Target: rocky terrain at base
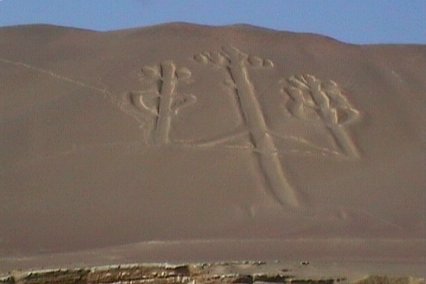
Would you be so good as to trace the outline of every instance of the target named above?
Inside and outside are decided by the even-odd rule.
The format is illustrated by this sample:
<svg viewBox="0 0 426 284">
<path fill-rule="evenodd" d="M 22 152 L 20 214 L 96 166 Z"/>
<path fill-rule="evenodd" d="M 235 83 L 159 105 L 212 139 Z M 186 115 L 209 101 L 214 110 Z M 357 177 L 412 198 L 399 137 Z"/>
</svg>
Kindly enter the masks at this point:
<svg viewBox="0 0 426 284">
<path fill-rule="evenodd" d="M 178 283 L 204 284 L 211 283 L 233 283 L 250 284 L 255 283 L 316 284 L 352 283 L 357 284 L 423 284 L 425 279 L 409 277 L 369 276 L 358 279 L 351 279 L 341 275 L 334 275 L 325 273 L 322 277 L 309 275 L 300 268 L 294 270 L 285 268 L 278 262 L 271 264 L 263 262 L 244 261 L 246 262 L 212 263 L 177 265 L 154 264 L 148 265 L 124 265 L 75 269 L 65 269 L 25 272 L 15 272 L 0 279 L 1 284 L 12 284 L 16 283 L 29 284 L 55 283 L 60 284 L 107 284 L 111 283 L 130 284 L 155 283 L 161 284 Z M 309 262 L 301 262 L 300 267 L 309 267 Z"/>
</svg>

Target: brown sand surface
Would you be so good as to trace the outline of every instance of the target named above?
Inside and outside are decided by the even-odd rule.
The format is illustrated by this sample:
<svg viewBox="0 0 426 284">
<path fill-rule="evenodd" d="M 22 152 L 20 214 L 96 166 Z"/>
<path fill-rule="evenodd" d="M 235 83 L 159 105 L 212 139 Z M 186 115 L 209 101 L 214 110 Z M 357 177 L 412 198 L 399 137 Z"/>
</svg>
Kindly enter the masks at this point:
<svg viewBox="0 0 426 284">
<path fill-rule="evenodd" d="M 409 265 L 420 276 L 426 265 L 426 45 L 351 45 L 318 35 L 272 31 L 248 26 L 210 27 L 185 24 L 169 24 L 145 28 L 110 32 L 98 32 L 42 25 L 0 28 L 0 272 L 16 269 L 139 262 L 194 262 L 251 259 L 310 260 L 327 262 L 388 264 Z"/>
</svg>

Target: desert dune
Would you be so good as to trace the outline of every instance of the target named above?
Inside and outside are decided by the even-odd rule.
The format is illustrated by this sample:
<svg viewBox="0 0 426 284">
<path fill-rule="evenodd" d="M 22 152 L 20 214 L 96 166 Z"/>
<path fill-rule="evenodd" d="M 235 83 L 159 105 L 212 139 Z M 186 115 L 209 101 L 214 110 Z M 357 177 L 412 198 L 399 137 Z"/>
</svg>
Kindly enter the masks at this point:
<svg viewBox="0 0 426 284">
<path fill-rule="evenodd" d="M 137 29 L 100 32 L 44 25 L 0 27 L 0 273 L 12 270 L 154 262 L 186 263 L 237 260 L 293 261 L 304 260 L 320 263 L 374 263 L 371 267 L 385 272 L 394 271 L 424 277 L 426 250 L 426 155 L 426 45 L 352 45 L 323 36 L 269 30 L 244 25 L 213 27 L 176 23 Z"/>
</svg>

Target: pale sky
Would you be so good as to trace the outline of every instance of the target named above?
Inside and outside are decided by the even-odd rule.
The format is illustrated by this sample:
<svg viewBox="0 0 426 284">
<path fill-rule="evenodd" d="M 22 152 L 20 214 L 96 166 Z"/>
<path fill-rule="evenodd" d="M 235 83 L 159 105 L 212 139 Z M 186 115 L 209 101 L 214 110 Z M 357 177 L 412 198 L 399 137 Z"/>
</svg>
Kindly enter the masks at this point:
<svg viewBox="0 0 426 284">
<path fill-rule="evenodd" d="M 426 0 L 296 0 L 292 1 L 282 0 L 0 0 L 0 26 L 43 23 L 104 31 L 151 25 L 177 21 L 213 25 L 223 25 L 239 23 L 245 23 L 280 30 L 317 33 L 333 37 L 339 40 L 352 43 L 419 43 L 426 44 Z"/>
</svg>

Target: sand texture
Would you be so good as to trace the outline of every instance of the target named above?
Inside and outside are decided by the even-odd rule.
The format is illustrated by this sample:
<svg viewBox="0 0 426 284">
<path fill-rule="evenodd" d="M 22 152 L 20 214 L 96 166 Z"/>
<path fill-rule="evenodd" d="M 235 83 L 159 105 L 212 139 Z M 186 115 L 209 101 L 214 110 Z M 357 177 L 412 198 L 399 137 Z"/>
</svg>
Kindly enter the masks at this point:
<svg viewBox="0 0 426 284">
<path fill-rule="evenodd" d="M 168 24 L 152 27 L 109 32 L 98 32 L 42 25 L 0 28 L 0 273 L 11 270 L 151 262 L 187 263 L 253 259 L 298 261 L 304 259 L 320 263 L 374 263 L 373 267 L 388 264 L 408 265 L 412 276 L 425 276 L 426 259 L 426 45 L 350 45 L 323 36 L 273 31 L 242 25 L 217 28 L 185 24 Z"/>
</svg>

